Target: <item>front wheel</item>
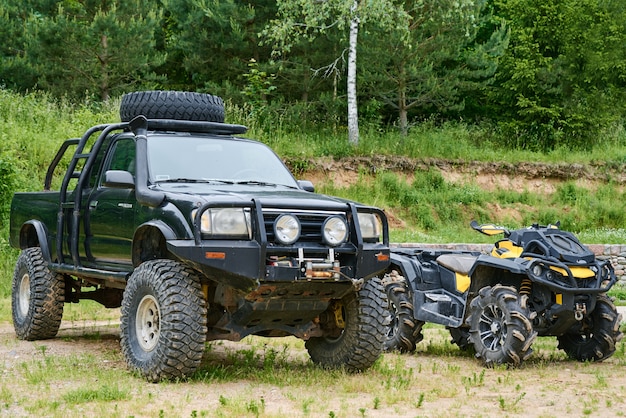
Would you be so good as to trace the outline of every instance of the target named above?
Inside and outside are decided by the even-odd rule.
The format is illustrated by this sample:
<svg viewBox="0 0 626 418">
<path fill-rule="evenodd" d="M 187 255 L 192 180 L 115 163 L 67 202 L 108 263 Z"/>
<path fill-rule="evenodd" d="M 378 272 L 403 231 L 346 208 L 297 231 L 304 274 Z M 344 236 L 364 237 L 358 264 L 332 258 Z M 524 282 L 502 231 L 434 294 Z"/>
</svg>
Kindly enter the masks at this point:
<svg viewBox="0 0 626 418">
<path fill-rule="evenodd" d="M 192 270 L 175 261 L 167 260 L 153 260 L 141 264 L 131 275 L 124 293 L 121 310 L 121 346 L 123 355 L 128 365 L 149 380 L 155 382 L 167 379 L 185 378 L 194 372 L 200 364 L 204 350 L 204 344 L 206 337 L 206 305 L 199 280 Z"/>
<path fill-rule="evenodd" d="M 615 351 L 617 342 L 621 340 L 623 336 L 619 329 L 622 317 L 617 311 L 616 307 L 608 297 L 604 295 L 599 295 L 596 303 L 596 307 L 589 317 L 585 318 L 582 323 L 582 327 L 580 333 L 568 333 L 561 336 L 557 337 L 559 343 L 558 348 L 564 350 L 570 358 L 583 362 L 586 361 L 601 361 L 610 357 Z"/>
<path fill-rule="evenodd" d="M 486 287 L 481 289 L 478 296 L 471 301 L 470 308 L 471 316 L 467 319 L 470 325 L 469 334 L 469 340 L 474 346 L 477 358 L 482 358 L 486 366 L 492 366 L 498 364 L 507 364 L 513 366 L 517 366 L 530 355 L 532 351 L 530 347 L 537 335 L 532 326 L 529 316 L 528 309 L 522 308 L 516 289 L 499 285 L 492 287 Z"/>
<path fill-rule="evenodd" d="M 373 278 L 366 281 L 361 289 L 348 295 L 331 305 L 322 324 L 328 335 L 323 337 L 314 337 L 308 340 L 305 345 L 313 362 L 325 368 L 334 369 L 344 368 L 350 372 L 359 372 L 368 368 L 382 355 L 386 327 L 383 289 L 379 278 Z"/>
<path fill-rule="evenodd" d="M 55 337 L 59 329 L 62 320 L 65 292 L 65 282 L 63 276 L 54 274 L 50 271 L 39 247 L 31 247 L 23 250 L 17 260 L 12 282 L 12 314 L 15 332 L 19 339 L 28 340 L 36 340 L 47 339 Z"/>
</svg>

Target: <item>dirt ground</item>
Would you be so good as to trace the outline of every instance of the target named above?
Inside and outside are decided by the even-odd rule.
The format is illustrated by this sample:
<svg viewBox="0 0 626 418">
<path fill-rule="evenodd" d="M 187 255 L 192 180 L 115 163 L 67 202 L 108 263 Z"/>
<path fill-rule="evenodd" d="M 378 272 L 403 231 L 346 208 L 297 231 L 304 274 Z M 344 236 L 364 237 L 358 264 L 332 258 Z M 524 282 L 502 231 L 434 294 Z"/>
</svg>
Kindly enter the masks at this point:
<svg viewBox="0 0 626 418">
<path fill-rule="evenodd" d="M 11 323 L 0 323 L 0 417 L 51 415 L 57 416 L 184 417 L 209 416 L 320 417 L 495 417 L 518 416 L 530 417 L 593 416 L 609 417 L 626 415 L 626 357 L 624 341 L 620 342 L 615 355 L 603 362 L 590 364 L 571 361 L 556 349 L 556 342 L 549 339 L 534 344 L 534 353 L 520 369 L 486 369 L 475 359 L 450 346 L 447 353 L 433 347 L 449 337 L 444 329 L 426 329 L 424 339 L 413 354 L 384 353 L 379 365 L 359 375 L 338 375 L 329 380 L 315 373 L 303 379 L 303 368 L 310 360 L 301 342 L 289 337 L 284 343 L 289 346 L 287 367 L 293 367 L 293 374 L 276 371 L 276 380 L 269 382 L 247 377 L 247 369 L 233 363 L 233 355 L 258 346 L 258 341 L 214 342 L 208 345 L 203 364 L 225 364 L 229 375 L 237 378 L 153 384 L 131 375 L 122 358 L 119 343 L 119 321 L 64 321 L 58 336 L 52 340 L 29 342 L 17 340 Z M 372 173 L 382 170 L 393 170 L 406 176 L 409 181 L 417 168 L 435 167 L 450 181 L 473 181 L 488 190 L 501 187 L 552 193 L 560 181 L 572 181 L 588 187 L 604 182 L 610 174 L 613 181 L 626 186 L 626 170 L 595 166 L 525 164 L 516 166 L 488 163 L 393 159 L 382 157 L 378 159 L 320 159 L 308 162 L 309 171 L 297 176 L 318 183 L 331 180 L 341 186 L 351 185 L 362 170 Z M 29 382 L 24 365 L 51 358 L 80 358 L 81 355 L 93 355 L 98 368 L 118 373 L 122 382 L 132 388 L 130 399 L 106 403 L 91 403 L 47 409 L 39 404 L 58 401 L 63 394 L 85 385 L 86 380 L 98 388 L 97 379 L 82 375 L 54 378 L 52 382 Z"/>
<path fill-rule="evenodd" d="M 113 370 L 132 390 L 131 399 L 112 403 L 111 416 L 174 416 L 184 417 L 207 416 L 320 417 L 494 417 L 513 416 L 536 417 L 585 416 L 623 416 L 626 409 L 626 361 L 623 341 L 614 356 L 604 362 L 590 364 L 573 362 L 557 354 L 556 345 L 549 342 L 535 343 L 533 356 L 519 369 L 486 369 L 475 359 L 451 347 L 449 353 L 441 353 L 430 347 L 442 338 L 443 329 L 425 329 L 425 340 L 419 344 L 417 352 L 412 354 L 384 353 L 381 365 L 360 375 L 338 375 L 337 379 L 328 380 L 313 373 L 304 383 L 284 373 L 277 373 L 277 380 L 271 383 L 248 378 L 236 364 L 229 364 L 231 374 L 241 374 L 237 379 L 151 384 L 129 374 L 120 353 L 118 324 L 114 321 L 69 323 L 64 321 L 56 339 L 36 342 L 18 341 L 10 324 L 0 324 L 0 372 L 2 391 L 14 388 L 33 393 L 33 384 L 24 387 L 24 364 L 45 357 L 49 358 L 88 355 L 95 356 L 98 368 Z M 232 361 L 232 353 L 248 349 L 251 345 L 245 340 L 237 343 L 213 342 L 207 350 L 203 363 L 228 363 Z M 85 377 L 55 378 L 55 382 L 44 385 L 43 396 L 55 397 L 57 392 L 66 393 L 85 385 Z M 14 395 L 11 402 L 4 400 L 0 406 L 0 416 L 33 416 L 42 414 L 28 406 L 29 402 Z M 289 341 L 287 367 L 293 367 L 294 374 L 301 375 L 302 366 L 308 363 L 308 355 L 303 347 Z M 80 404 L 76 408 L 68 407 L 58 410 L 56 416 L 100 416 L 106 405 Z M 224 398 L 240 403 L 238 407 L 225 405 Z M 263 408 L 250 408 L 254 403 L 260 400 Z M 395 368 L 396 377 L 384 373 Z M 32 402 L 42 402 L 32 393 Z"/>
</svg>

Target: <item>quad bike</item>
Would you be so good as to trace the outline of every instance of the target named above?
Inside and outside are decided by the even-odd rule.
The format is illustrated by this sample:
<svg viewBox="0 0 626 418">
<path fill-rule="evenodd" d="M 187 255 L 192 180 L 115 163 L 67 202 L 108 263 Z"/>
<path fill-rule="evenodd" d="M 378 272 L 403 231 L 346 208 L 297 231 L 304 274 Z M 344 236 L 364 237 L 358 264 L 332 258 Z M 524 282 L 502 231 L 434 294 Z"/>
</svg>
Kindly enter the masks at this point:
<svg viewBox="0 0 626 418">
<path fill-rule="evenodd" d="M 385 346 L 386 350 L 414 351 L 418 342 L 422 340 L 422 325 L 427 322 L 443 325 L 449 329 L 453 342 L 463 349 L 474 349 L 476 356 L 488 366 L 499 364 L 518 366 L 532 354 L 531 346 L 537 336 L 556 336 L 561 349 L 571 358 L 580 361 L 601 361 L 611 356 L 623 334 L 619 331 L 621 316 L 606 293 L 617 280 L 609 261 L 601 261 L 571 233 L 559 229 L 559 224 L 544 226 L 536 225 L 512 231 L 491 224 L 481 225 L 472 220 L 471 228 L 490 236 L 504 233 L 504 239 L 497 241 L 490 254 L 439 249 L 395 248 L 391 254 L 392 262 L 383 279 L 388 299 L 391 318 Z"/>
</svg>

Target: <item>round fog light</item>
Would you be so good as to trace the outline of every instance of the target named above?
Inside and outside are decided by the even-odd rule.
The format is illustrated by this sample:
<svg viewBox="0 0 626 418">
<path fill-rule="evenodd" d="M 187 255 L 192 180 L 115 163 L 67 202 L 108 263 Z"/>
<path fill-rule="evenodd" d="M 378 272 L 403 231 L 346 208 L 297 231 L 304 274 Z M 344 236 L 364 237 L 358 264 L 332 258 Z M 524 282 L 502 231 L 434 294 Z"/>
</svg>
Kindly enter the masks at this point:
<svg viewBox="0 0 626 418">
<path fill-rule="evenodd" d="M 299 239 L 301 230 L 300 222 L 296 216 L 288 214 L 284 214 L 279 216 L 276 220 L 274 224 L 274 231 L 277 242 L 278 240 L 281 244 L 288 245 L 292 244 Z"/>
<path fill-rule="evenodd" d="M 347 240 L 348 232 L 347 224 L 343 218 L 338 216 L 332 216 L 327 219 L 324 223 L 322 229 L 322 235 L 325 243 L 332 246 L 336 246 L 342 244 Z"/>
</svg>

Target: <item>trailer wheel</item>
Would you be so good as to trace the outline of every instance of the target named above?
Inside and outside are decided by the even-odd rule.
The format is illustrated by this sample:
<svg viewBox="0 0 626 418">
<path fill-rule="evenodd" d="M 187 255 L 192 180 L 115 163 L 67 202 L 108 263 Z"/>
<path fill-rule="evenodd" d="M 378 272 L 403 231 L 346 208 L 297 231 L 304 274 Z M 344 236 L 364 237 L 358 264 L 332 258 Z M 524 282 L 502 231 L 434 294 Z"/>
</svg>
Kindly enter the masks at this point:
<svg viewBox="0 0 626 418">
<path fill-rule="evenodd" d="M 31 247 L 23 250 L 17 260 L 12 281 L 12 314 L 15 332 L 19 339 L 28 340 L 37 340 L 53 338 L 58 332 L 62 320 L 65 292 L 65 282 L 63 276 L 54 274 L 50 271 L 39 247 Z"/>
<path fill-rule="evenodd" d="M 124 293 L 121 310 L 121 346 L 124 357 L 130 368 L 138 372 L 151 382 L 187 377 L 195 371 L 199 365 L 203 355 L 207 329 L 206 324 L 206 306 L 199 280 L 192 270 L 175 261 L 167 260 L 152 260 L 142 264 L 132 273 Z"/>
<path fill-rule="evenodd" d="M 149 119 L 169 119 L 224 123 L 224 103 L 220 97 L 208 94 L 191 92 L 169 91 L 139 91 L 125 94 L 120 105 L 120 117 L 122 122 L 128 122 L 138 115 L 142 115 Z"/>
<path fill-rule="evenodd" d="M 470 325 L 470 334 L 469 338 L 476 351 L 476 356 L 484 361 L 485 365 L 490 366 L 501 364 L 516 366 L 520 365 L 532 352 L 530 347 L 537 335 L 533 329 L 528 310 L 521 307 L 516 289 L 499 285 L 492 287 L 485 287 L 480 290 L 478 296 L 471 301 L 470 308 L 471 315 L 468 321 Z"/>
<path fill-rule="evenodd" d="M 557 337 L 559 343 L 558 348 L 564 350 L 570 358 L 583 362 L 586 361 L 602 361 L 610 357 L 616 351 L 616 343 L 622 339 L 623 335 L 619 329 L 621 323 L 622 315 L 618 313 L 616 308 L 612 301 L 605 295 L 599 295 L 596 304 L 594 311 L 587 318 L 583 319 L 580 333 L 568 333 Z"/>
<path fill-rule="evenodd" d="M 382 280 L 386 283 L 385 292 L 387 296 L 390 319 L 384 347 L 385 351 L 390 351 L 397 350 L 403 353 L 415 351 L 417 343 L 423 340 L 423 336 L 421 332 L 424 322 L 416 320 L 414 316 L 414 308 L 411 299 L 411 293 L 406 284 L 406 281 Z"/>
<path fill-rule="evenodd" d="M 323 337 L 314 337 L 309 339 L 305 345 L 313 362 L 324 368 L 333 369 L 344 369 L 349 372 L 360 372 L 370 367 L 382 355 L 386 326 L 385 321 L 386 315 L 383 303 L 384 297 L 382 285 L 379 278 L 373 278 L 366 281 L 361 289 L 351 293 L 332 305 L 324 317 L 322 325 L 328 335 Z"/>
</svg>

